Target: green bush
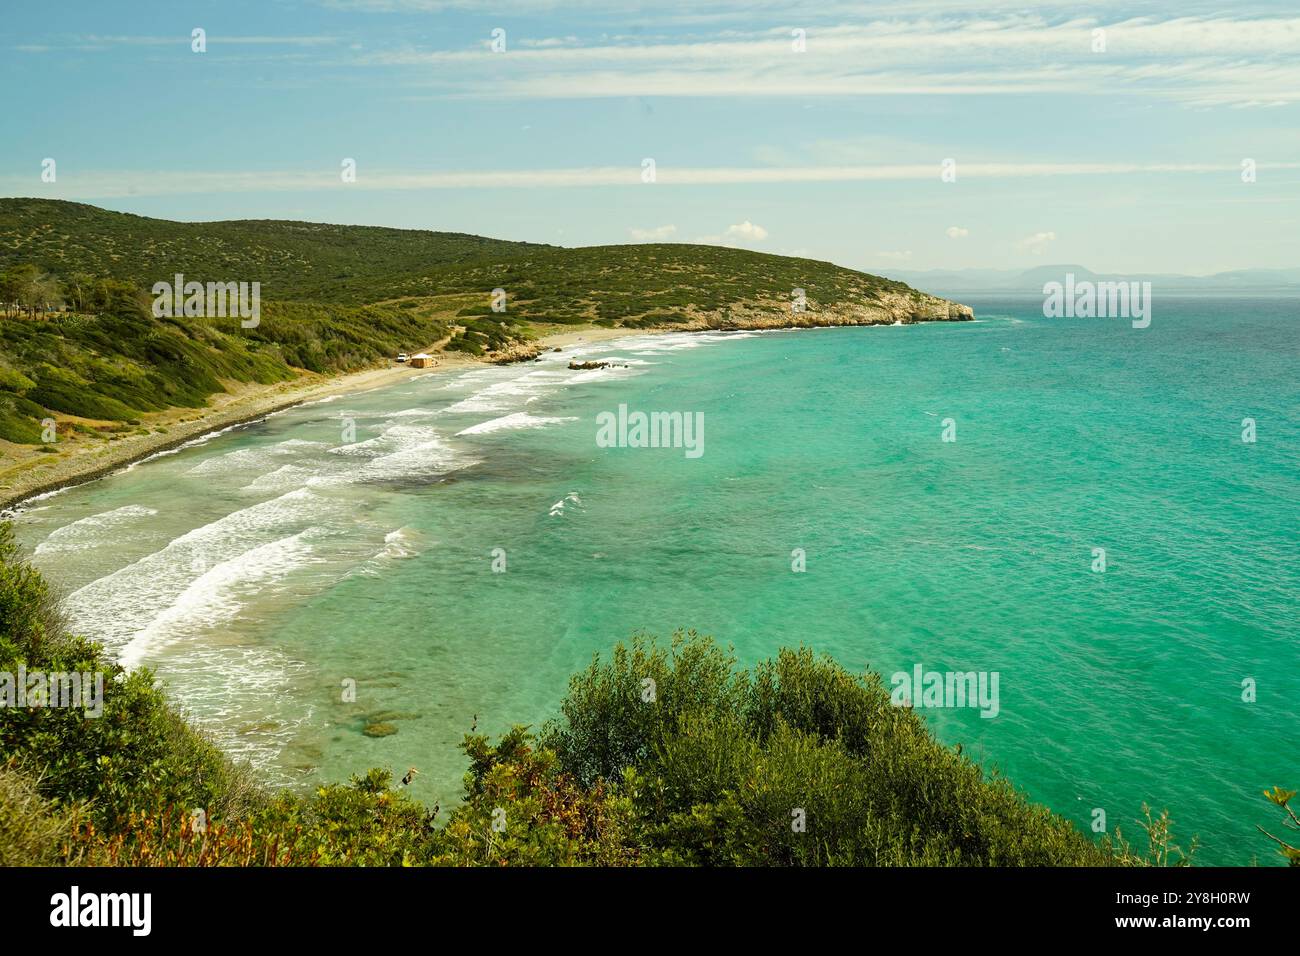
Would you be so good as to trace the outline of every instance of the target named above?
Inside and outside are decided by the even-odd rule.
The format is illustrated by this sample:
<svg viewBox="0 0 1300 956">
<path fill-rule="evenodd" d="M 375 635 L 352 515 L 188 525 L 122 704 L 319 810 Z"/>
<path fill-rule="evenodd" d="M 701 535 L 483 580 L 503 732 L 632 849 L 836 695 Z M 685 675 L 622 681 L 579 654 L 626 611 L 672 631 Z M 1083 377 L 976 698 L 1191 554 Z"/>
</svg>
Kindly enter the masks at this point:
<svg viewBox="0 0 1300 956">
<path fill-rule="evenodd" d="M 254 792 L 245 770 L 233 766 L 211 742 L 195 732 L 169 705 L 147 668 L 128 673 L 104 658 L 98 645 L 67 634 L 47 586 L 37 571 L 19 557 L 9 524 L 0 522 L 0 671 L 15 673 L 20 665 L 31 671 L 102 674 L 104 707 L 99 717 L 88 717 L 82 709 L 59 707 L 0 707 L 0 748 L 11 768 L 24 771 L 39 782 L 37 790 L 52 808 L 89 807 L 89 818 L 100 828 L 120 827 L 132 812 L 173 804 L 185 807 L 202 807 L 218 817 L 243 810 Z"/>
<path fill-rule="evenodd" d="M 1012 787 L 936 741 L 914 711 L 894 707 L 878 675 L 853 676 L 829 658 L 817 659 L 809 649 L 785 650 L 750 673 L 736 670 L 734 659 L 706 637 L 679 632 L 667 648 L 641 636 L 573 678 L 558 721 L 546 729 L 542 742 L 556 752 L 563 768 L 584 784 L 636 774 L 638 815 L 649 827 L 650 843 L 665 861 L 709 864 L 1002 865 L 1088 865 L 1108 862 L 1108 856 L 1066 821 L 1029 802 Z M 804 832 L 794 830 L 795 817 L 801 816 Z"/>
<path fill-rule="evenodd" d="M 38 444 L 44 440 L 40 423 L 47 415 L 46 411 L 40 406 L 21 396 L 0 392 L 0 438 L 16 443 L 29 444 Z"/>
<path fill-rule="evenodd" d="M 45 364 L 36 371 L 37 386 L 27 394 L 30 399 L 48 409 L 85 418 L 101 420 L 122 420 L 132 417 L 137 411 L 119 400 L 102 394 L 92 385 L 80 377 L 61 369 Z"/>
<path fill-rule="evenodd" d="M 83 862 L 83 849 L 78 845 L 73 853 L 65 855 L 62 851 L 69 844 L 80 821 L 76 815 L 61 812 L 41 797 L 34 779 L 9 767 L 0 766 L 0 867 L 27 866 L 45 866 Z"/>
<path fill-rule="evenodd" d="M 22 393 L 32 388 L 35 384 L 33 380 L 13 369 L 0 365 L 0 391 Z"/>
</svg>

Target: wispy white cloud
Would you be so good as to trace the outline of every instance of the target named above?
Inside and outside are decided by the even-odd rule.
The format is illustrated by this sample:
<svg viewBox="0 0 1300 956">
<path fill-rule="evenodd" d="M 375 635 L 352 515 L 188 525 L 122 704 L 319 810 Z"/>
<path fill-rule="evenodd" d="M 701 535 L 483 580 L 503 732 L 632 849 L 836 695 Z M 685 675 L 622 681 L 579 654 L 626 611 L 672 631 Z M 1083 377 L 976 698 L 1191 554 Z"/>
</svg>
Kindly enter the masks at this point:
<svg viewBox="0 0 1300 956">
<path fill-rule="evenodd" d="M 79 35 L 40 43 L 19 45 L 13 48 L 22 52 L 41 53 L 71 50 L 83 52 L 108 50 L 121 47 L 174 47 L 189 53 L 192 38 L 188 32 L 171 36 L 145 35 Z M 341 43 L 340 37 L 324 36 L 225 35 L 218 33 L 208 33 L 206 39 L 211 48 L 222 46 L 274 46 L 319 47 Z"/>
<path fill-rule="evenodd" d="M 516 44 L 500 55 L 486 52 L 483 41 L 458 50 L 390 49 L 367 54 L 362 64 L 409 70 L 415 81 L 439 89 L 443 95 L 560 98 L 628 96 L 859 96 L 863 95 L 1075 93 L 1173 98 L 1197 105 L 1251 105 L 1300 100 L 1300 16 L 1139 18 L 1110 22 L 1097 18 L 1053 19 L 1037 13 L 991 16 L 953 15 L 903 17 L 808 29 L 806 52 L 794 51 L 789 28 L 685 37 L 658 41 L 539 41 L 529 49 Z M 1095 30 L 1105 30 L 1104 52 L 1097 52 Z"/>
<path fill-rule="evenodd" d="M 1020 12 L 1028 6 L 1023 0 L 876 0 L 867 8 L 858 0 L 496 0 L 491 7 L 498 16 L 529 16 L 565 13 L 592 16 L 610 14 L 625 18 L 640 14 L 676 24 L 716 22 L 731 19 L 746 23 L 774 16 L 793 22 L 810 23 L 845 17 L 862 19 L 868 13 L 879 18 L 898 15 L 973 13 L 984 15 L 997 11 Z M 316 0 L 320 5 L 332 9 L 381 14 L 410 14 L 463 10 L 481 11 L 483 0 Z M 1133 13 L 1157 13 L 1168 6 L 1160 0 L 1091 0 L 1090 9 L 1122 8 Z M 1213 0 L 1183 0 L 1181 6 L 1187 13 L 1219 11 L 1223 6 Z M 1032 5 L 1035 10 L 1077 9 L 1076 0 L 1038 0 Z M 1240 9 L 1269 10 L 1269 3 L 1245 0 L 1237 5 Z"/>
<path fill-rule="evenodd" d="M 720 234 L 696 236 L 694 242 L 698 244 L 731 246 L 732 247 L 750 245 L 766 240 L 769 231 L 747 219 L 741 223 L 730 225 Z"/>
<path fill-rule="evenodd" d="M 646 229 L 636 228 L 629 229 L 629 234 L 633 240 L 643 242 L 660 242 L 668 240 L 677 232 L 677 226 L 670 224 Z"/>
<path fill-rule="evenodd" d="M 756 242 L 764 240 L 768 237 L 768 231 L 764 228 L 747 219 L 742 223 L 729 226 L 725 233 L 726 237 L 744 242 Z"/>
<path fill-rule="evenodd" d="M 354 183 L 342 183 L 337 170 L 213 171 L 88 171 L 76 174 L 61 172 L 57 184 L 41 184 L 37 166 L 31 175 L 0 177 L 0 196 L 45 196 L 67 199 L 205 193 L 262 193 L 329 190 L 372 190 L 385 191 L 461 189 L 621 187 L 647 189 L 693 186 L 812 182 L 933 181 L 941 189 L 939 161 L 929 164 L 863 166 L 743 167 L 686 167 L 658 166 L 656 184 L 642 183 L 640 165 L 544 169 L 416 171 L 378 170 L 362 172 Z M 1241 170 L 1235 163 L 1036 163 L 1008 162 L 958 164 L 959 180 L 1105 176 L 1148 174 L 1221 175 L 1235 181 Z M 1258 163 L 1259 171 L 1300 169 L 1300 162 Z M 750 223 L 751 239 L 764 229 Z M 730 227 L 744 232 L 745 223 Z"/>
<path fill-rule="evenodd" d="M 575 46 L 581 43 L 578 37 L 572 35 L 561 37 L 531 38 L 526 37 L 519 41 L 521 46 L 528 48 L 550 48 Z"/>
<path fill-rule="evenodd" d="M 1036 255 L 1041 255 L 1057 237 L 1055 231 L 1040 231 L 1018 241 L 1015 246 L 1020 250 Z"/>
<path fill-rule="evenodd" d="M 737 15 L 737 27 L 709 30 L 688 25 L 695 6 L 684 2 L 645 3 L 658 32 L 614 32 L 592 22 L 589 34 L 540 35 L 510 21 L 505 13 L 559 15 L 561 6 L 548 0 L 518 0 L 501 11 L 509 39 L 505 53 L 491 53 L 487 28 L 450 49 L 408 45 L 351 50 L 337 36 L 208 35 L 209 45 L 271 50 L 286 46 L 319 51 L 315 63 L 324 69 L 383 69 L 395 72 L 403 85 L 424 89 L 437 98 L 584 99 L 599 97 L 858 97 L 863 96 L 1076 94 L 1171 99 L 1196 107 L 1264 108 L 1300 101 L 1300 16 L 1266 12 L 1170 16 L 1125 3 L 1123 15 L 1104 2 L 1080 16 L 1063 3 L 1027 12 L 1017 3 L 920 2 L 894 8 L 833 3 L 790 10 L 772 0 L 763 23 L 787 21 L 806 33 L 804 52 L 795 52 L 789 25 L 755 30 L 737 2 L 706 3 L 711 15 Z M 189 35 L 85 35 L 60 38 L 36 37 L 13 49 L 36 54 L 64 49 L 103 50 L 126 46 L 188 49 Z M 471 7 L 452 0 L 340 0 L 331 5 L 356 10 L 415 12 Z M 616 13 L 612 4 L 588 3 L 581 8 Z M 1104 51 L 1097 52 L 1096 30 L 1104 30 Z"/>
</svg>

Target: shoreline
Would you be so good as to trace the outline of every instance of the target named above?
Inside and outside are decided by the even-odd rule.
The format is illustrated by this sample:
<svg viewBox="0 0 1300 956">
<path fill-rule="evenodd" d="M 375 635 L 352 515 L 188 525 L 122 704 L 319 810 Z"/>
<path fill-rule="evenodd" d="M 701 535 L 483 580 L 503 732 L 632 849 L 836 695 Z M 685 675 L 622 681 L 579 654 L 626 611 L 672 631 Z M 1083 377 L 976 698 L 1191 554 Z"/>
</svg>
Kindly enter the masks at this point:
<svg viewBox="0 0 1300 956">
<path fill-rule="evenodd" d="M 546 334 L 524 347 L 500 356 L 473 356 L 466 353 L 437 352 L 438 364 L 429 370 L 402 365 L 367 369 L 331 378 L 307 372 L 297 380 L 269 386 L 240 386 L 234 391 L 212 395 L 213 405 L 203 409 L 183 408 L 159 414 L 153 425 L 166 424 L 167 432 L 152 431 L 145 435 L 132 434 L 105 445 L 85 445 L 47 468 L 19 476 L 0 492 L 0 519 L 13 514 L 30 501 L 108 476 L 147 459 L 221 432 L 262 421 L 269 416 L 313 401 L 385 387 L 425 374 L 528 361 L 545 351 L 658 331 L 587 327 Z"/>
<path fill-rule="evenodd" d="M 180 408 L 157 414 L 150 424 L 167 428 L 143 434 L 130 434 L 106 445 L 85 445 L 46 468 L 33 468 L 34 475 L 19 476 L 0 491 L 0 519 L 11 516 L 32 500 L 103 478 L 145 460 L 220 432 L 261 421 L 266 417 L 313 401 L 380 388 L 432 372 L 528 362 L 548 351 L 615 339 L 685 332 L 732 332 L 845 327 L 970 320 L 938 317 L 903 322 L 883 321 L 796 321 L 766 318 L 739 323 L 701 322 L 645 329 L 607 328 L 600 326 L 584 326 L 561 330 L 550 329 L 533 341 L 494 356 L 437 351 L 438 364 L 431 369 L 415 369 L 407 365 L 393 365 L 328 377 L 306 372 L 299 379 L 270 386 L 235 385 L 234 390 L 212 395 L 207 409 Z"/>
</svg>

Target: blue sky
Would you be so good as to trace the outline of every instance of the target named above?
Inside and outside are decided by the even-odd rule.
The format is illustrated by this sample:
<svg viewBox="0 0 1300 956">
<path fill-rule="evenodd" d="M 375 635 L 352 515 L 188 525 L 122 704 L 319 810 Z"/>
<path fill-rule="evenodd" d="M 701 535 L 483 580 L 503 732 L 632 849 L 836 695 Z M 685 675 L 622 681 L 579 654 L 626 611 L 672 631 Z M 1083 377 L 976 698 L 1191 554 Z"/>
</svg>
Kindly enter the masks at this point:
<svg viewBox="0 0 1300 956">
<path fill-rule="evenodd" d="M 713 242 L 826 259 L 871 271 L 1030 267 L 1068 261 L 1106 272 L 1192 272 L 1300 266 L 1300 9 L 1284 3 L 1006 3 L 957 0 L 791 3 L 744 0 L 549 3 L 544 0 L 265 0 L 222 3 L 8 0 L 0 31 L 5 120 L 0 145 L 0 195 L 75 199 L 123 211 L 176 219 L 287 218 L 439 229 L 569 245 L 661 240 Z M 356 183 L 339 177 L 345 157 L 357 161 Z M 207 52 L 190 50 L 195 27 L 206 30 Z M 57 182 L 41 182 L 41 162 L 57 162 Z M 656 160 L 656 182 L 640 181 L 645 157 Z M 1242 183 L 1242 160 L 1257 163 L 1257 182 Z M 956 182 L 941 181 L 940 163 L 956 160 Z M 489 46 L 496 28 L 505 30 L 504 53 Z"/>
</svg>

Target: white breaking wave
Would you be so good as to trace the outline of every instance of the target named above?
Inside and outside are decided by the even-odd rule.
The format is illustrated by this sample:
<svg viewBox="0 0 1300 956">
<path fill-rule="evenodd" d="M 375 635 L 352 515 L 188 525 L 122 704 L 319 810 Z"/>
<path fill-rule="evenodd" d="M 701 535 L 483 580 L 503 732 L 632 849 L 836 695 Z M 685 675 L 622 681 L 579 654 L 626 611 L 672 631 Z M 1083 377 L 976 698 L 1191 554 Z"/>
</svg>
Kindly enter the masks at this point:
<svg viewBox="0 0 1300 956">
<path fill-rule="evenodd" d="M 329 454 L 356 457 L 373 457 L 381 454 L 384 443 L 384 435 L 327 449 Z"/>
<path fill-rule="evenodd" d="M 366 480 L 385 480 L 424 476 L 443 473 L 465 467 L 476 462 L 466 459 L 445 444 L 438 432 L 431 427 L 398 425 L 388 429 L 380 437 L 368 450 L 380 452 L 354 473 L 344 476 L 349 479 Z"/>
<path fill-rule="evenodd" d="M 575 417 L 554 417 L 534 416 L 524 412 L 518 412 L 490 420 L 467 428 L 457 433 L 457 436 L 483 434 L 504 430 L 535 428 L 579 420 Z"/>
<path fill-rule="evenodd" d="M 384 548 L 376 557 L 399 559 L 417 556 L 420 552 L 419 544 L 423 536 L 416 530 L 406 525 L 385 535 Z"/>
<path fill-rule="evenodd" d="M 477 463 L 448 446 L 438 432 L 430 426 L 410 424 L 411 416 L 401 423 L 389 423 L 379 435 L 356 442 L 330 447 L 321 442 L 304 443 L 324 450 L 325 454 L 290 462 L 260 476 L 241 488 L 247 492 L 282 491 L 289 488 L 316 488 L 335 487 L 367 481 L 412 478 L 453 471 Z"/>
<path fill-rule="evenodd" d="M 426 535 L 417 529 L 409 526 L 404 526 L 387 533 L 384 538 L 383 547 L 368 560 L 351 572 L 346 577 L 355 575 L 372 576 L 381 576 L 392 562 L 411 559 L 420 556 L 426 544 Z"/>
<path fill-rule="evenodd" d="M 34 502 L 47 500 L 54 497 L 65 494 L 75 486 L 71 485 L 67 485 L 56 489 L 33 496 L 24 500 L 17 508 L 22 511 L 36 510 L 27 507 Z"/>
<path fill-rule="evenodd" d="M 257 546 L 221 562 L 195 579 L 176 597 L 175 601 L 130 640 L 119 654 L 119 660 L 124 667 L 132 668 L 167 645 L 196 632 L 234 619 L 250 597 L 283 579 L 309 560 L 312 549 L 303 539 L 303 532 Z"/>
<path fill-rule="evenodd" d="M 306 489 L 299 489 L 232 513 L 170 541 L 165 547 L 71 593 L 65 605 L 74 629 L 102 641 L 110 648 L 121 648 L 177 600 L 188 587 L 214 567 L 266 543 L 268 538 L 292 535 L 346 513 L 344 505 Z"/>
<path fill-rule="evenodd" d="M 581 500 L 579 495 L 575 492 L 570 492 L 564 498 L 552 505 L 549 512 L 550 517 L 563 516 L 565 510 L 566 504 L 572 504 L 581 507 Z"/>
<path fill-rule="evenodd" d="M 34 556 L 91 549 L 105 543 L 104 536 L 96 533 L 121 527 L 143 518 L 155 516 L 159 513 L 154 509 L 137 505 L 129 505 L 109 511 L 86 517 L 54 530 L 33 551 Z"/>
<path fill-rule="evenodd" d="M 122 470 L 129 472 L 139 466 L 159 458 L 175 455 L 195 447 L 199 447 L 231 431 L 262 422 L 276 413 L 268 413 L 268 415 L 250 421 L 240 422 L 209 432 L 184 442 L 172 448 L 164 449 L 130 463 Z"/>
<path fill-rule="evenodd" d="M 545 395 L 564 385 L 566 377 L 563 373 L 539 369 L 519 376 L 496 382 L 445 409 L 448 414 L 505 411 L 512 407 L 523 403 L 530 397 Z"/>
<path fill-rule="evenodd" d="M 236 470 L 259 467 L 264 459 L 270 454 L 268 449 L 259 447 L 238 450 L 203 460 L 188 470 L 187 474 L 194 477 L 213 476 Z"/>
<path fill-rule="evenodd" d="M 240 490 L 248 492 L 261 492 L 282 491 L 303 486 L 322 473 L 319 468 L 295 464 L 286 464 L 275 470 L 259 477 Z"/>
<path fill-rule="evenodd" d="M 292 783 L 296 776 L 278 762 L 284 750 L 311 721 L 316 707 L 309 703 L 285 706 L 309 670 L 304 662 L 290 659 L 276 647 L 245 644 L 209 644 L 200 641 L 187 643 L 182 668 L 169 668 L 167 678 L 171 699 L 176 701 L 189 719 L 211 735 L 224 752 L 257 768 L 260 774 L 283 786 Z"/>
<path fill-rule="evenodd" d="M 274 460 L 297 455 L 306 450 L 325 447 L 324 442 L 289 439 L 271 445 L 248 447 L 203 460 L 188 470 L 185 474 L 192 477 L 212 477 L 248 470 L 261 469 Z"/>
<path fill-rule="evenodd" d="M 330 454 L 349 457 L 378 458 L 415 443 L 429 441 L 437 438 L 437 433 L 432 427 L 401 423 L 393 423 L 384 425 L 384 430 L 377 436 L 348 444 L 327 449 Z"/>
<path fill-rule="evenodd" d="M 466 372 L 458 376 L 453 380 L 442 386 L 440 390 L 452 390 L 477 383 L 485 379 L 493 378 L 500 374 L 500 370 L 493 368 L 482 368 Z"/>
<path fill-rule="evenodd" d="M 696 348 L 728 341 L 755 337 L 761 333 L 757 330 L 731 332 L 690 332 L 670 333 L 648 337 L 646 341 L 635 343 L 634 355 L 643 356 Z"/>
</svg>

